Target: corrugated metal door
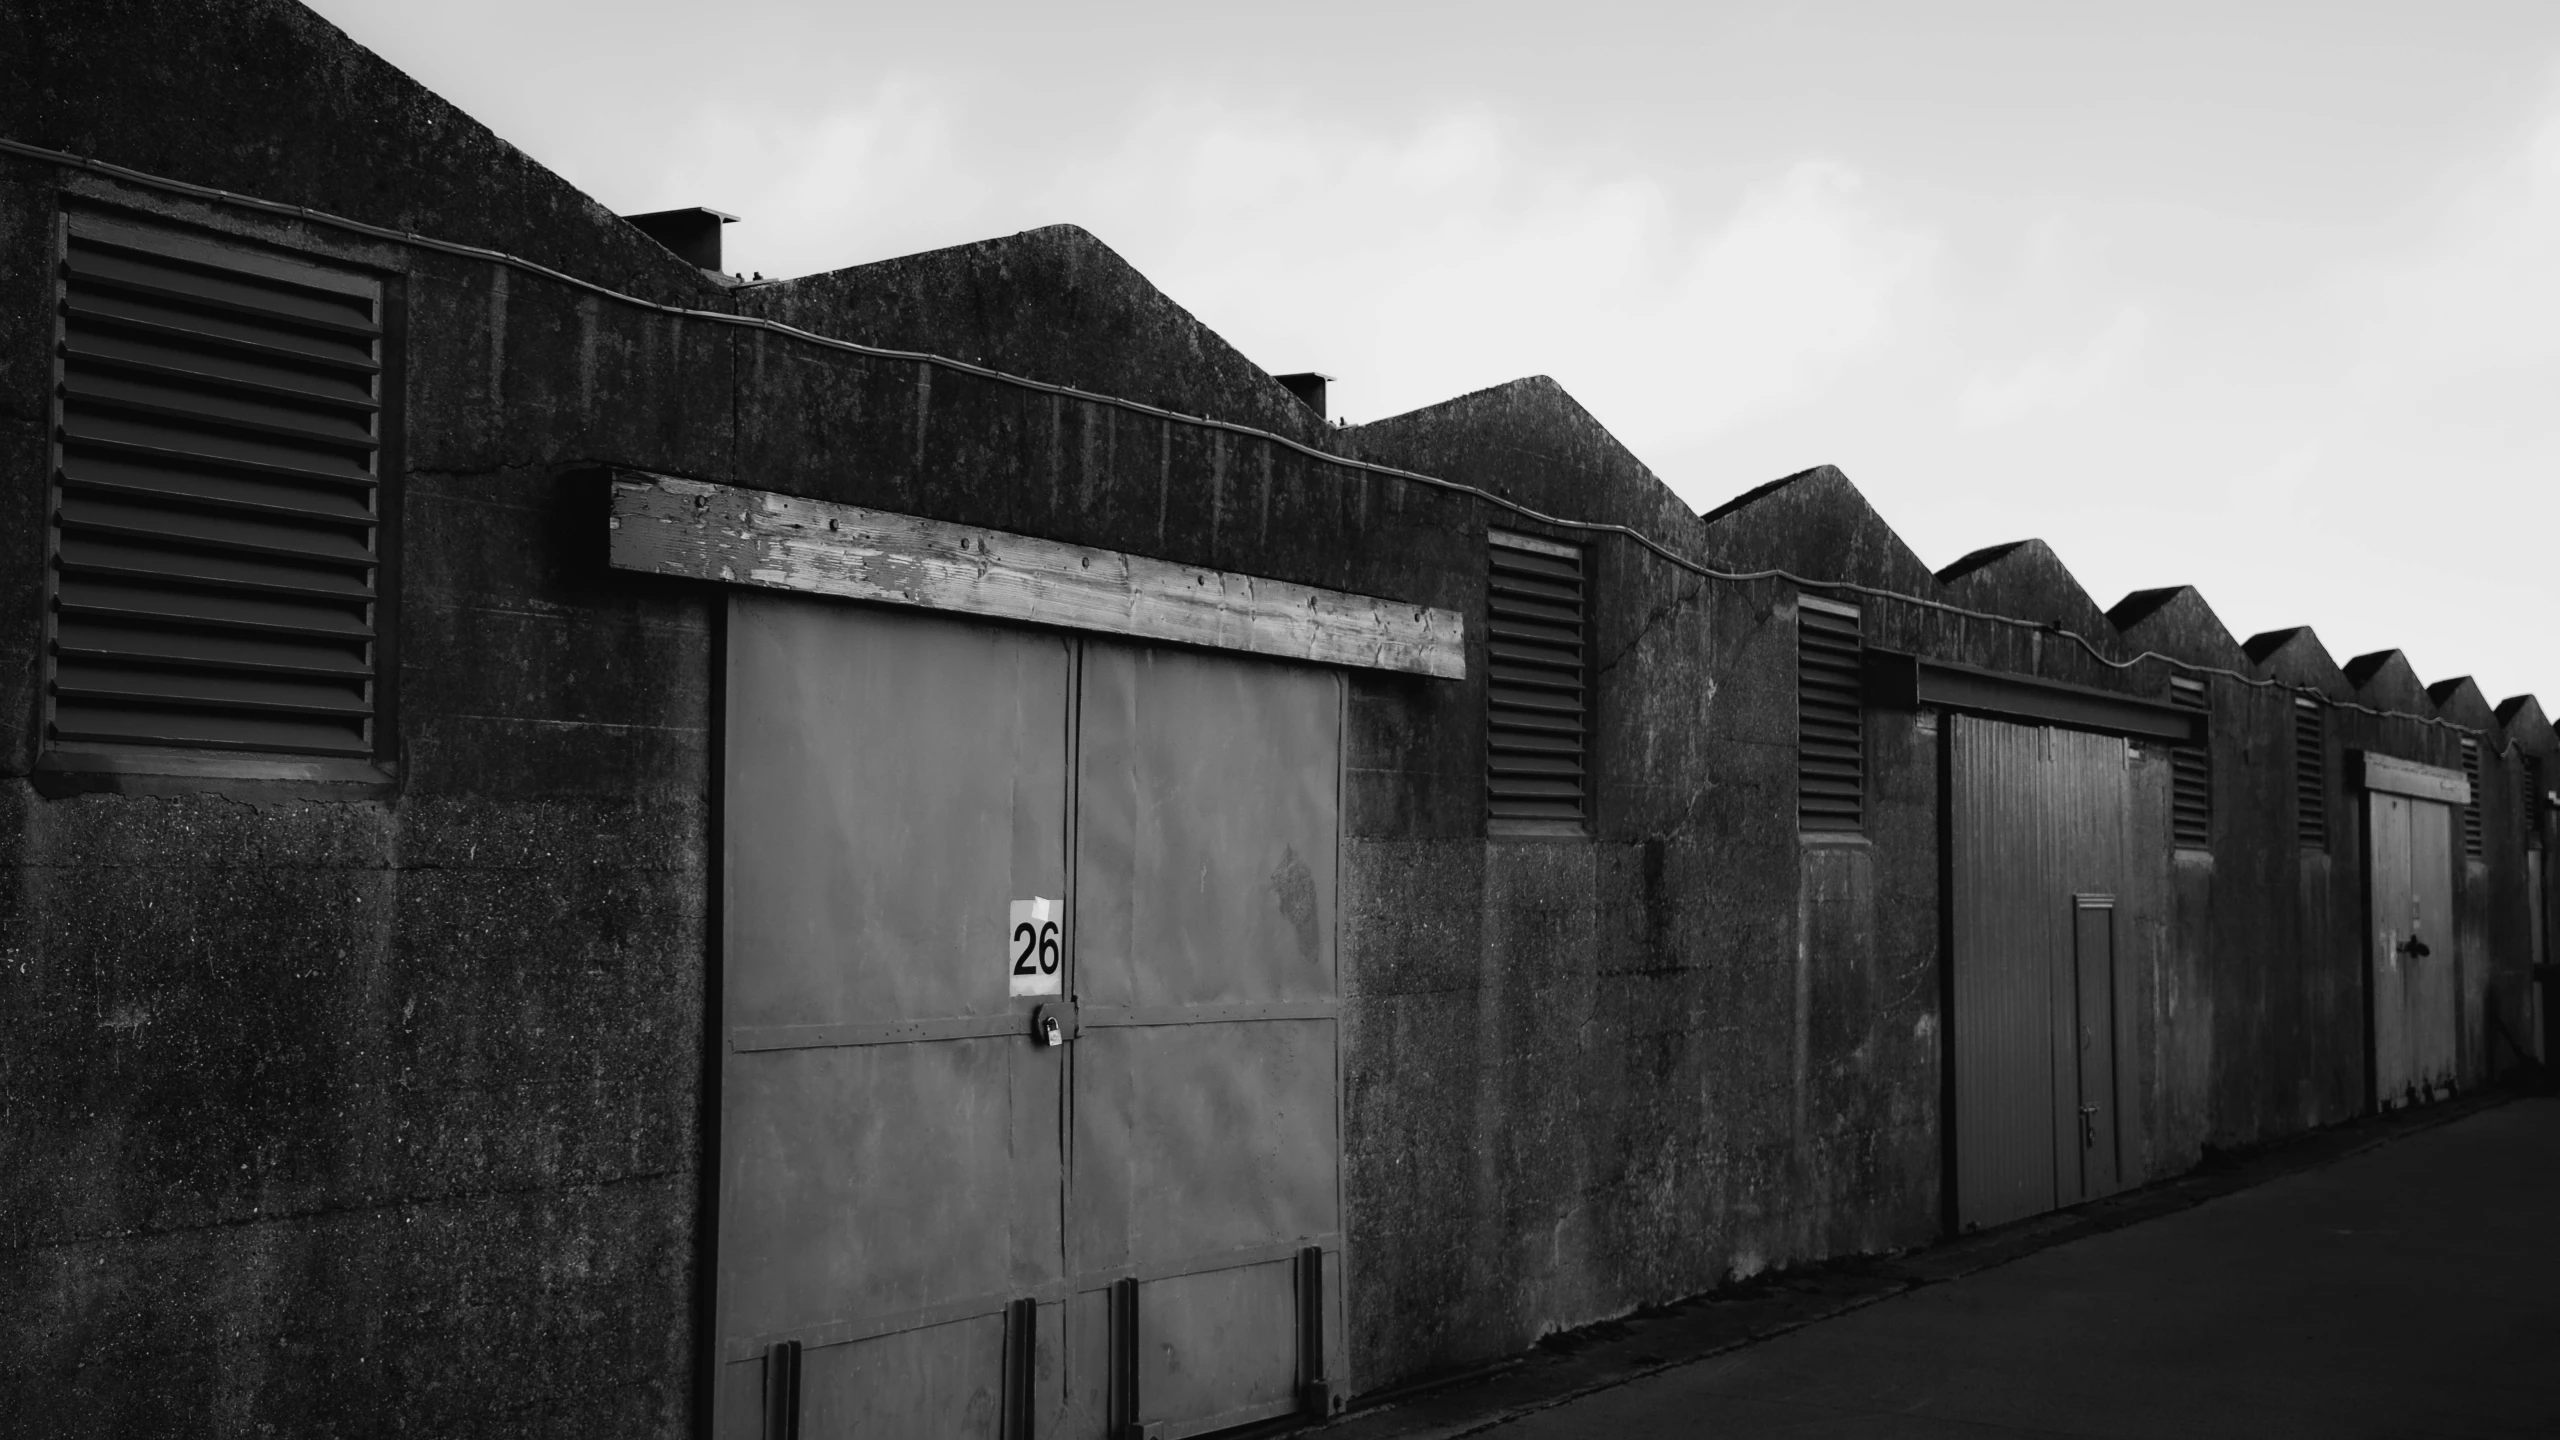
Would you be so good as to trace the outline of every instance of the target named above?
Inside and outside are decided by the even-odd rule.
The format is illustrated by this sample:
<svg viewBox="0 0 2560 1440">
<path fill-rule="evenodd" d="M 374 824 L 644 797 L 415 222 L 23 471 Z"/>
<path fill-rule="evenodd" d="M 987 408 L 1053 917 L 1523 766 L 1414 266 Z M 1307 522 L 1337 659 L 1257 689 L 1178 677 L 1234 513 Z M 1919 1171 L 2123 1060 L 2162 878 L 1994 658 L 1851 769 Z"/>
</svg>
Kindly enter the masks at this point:
<svg viewBox="0 0 2560 1440">
<path fill-rule="evenodd" d="M 1953 715 L 1946 720 L 1951 768 L 1950 812 L 1953 1014 L 1952 1027 L 1959 1218 L 1963 1225 L 1992 1225 L 2052 1208 L 2055 1202 L 2054 1021 L 2053 954 L 2059 947 L 2045 899 L 2056 836 L 2050 807 L 2045 803 L 2046 731 Z"/>
<path fill-rule="evenodd" d="M 2371 924 L 2369 987 L 2371 1062 L 2375 1104 L 2386 1110 L 2450 1093 L 2453 1082 L 2458 964 L 2452 897 L 2454 815 L 2446 804 L 2374 791 L 2368 795 L 2368 878 Z"/>
<path fill-rule="evenodd" d="M 1008 1328 L 1053 1336 L 1063 1285 L 1060 1148 L 1064 1052 L 1028 1042 L 1030 1000 L 1007 998 L 1008 900 L 1067 895 L 1070 646 L 1056 636 L 743 593 L 730 600 L 724 777 L 722 1064 L 719 1149 L 716 1429 L 721 1436 L 997 1436 L 1004 1406 Z M 1048 1316 L 1008 1324 L 1008 1306 L 1025 1296 L 1045 1299 Z M 1037 1368 L 1055 1379 L 1054 1345 L 1041 1344 Z M 797 1405 L 767 1405 L 769 1385 Z"/>
<path fill-rule="evenodd" d="M 1335 904 L 1341 685 L 1329 672 L 1098 643 L 1087 647 L 1079 707 L 1076 912 L 1082 1037 L 1075 1045 L 1068 1247 L 1078 1286 L 1073 1373 L 1081 1434 L 1096 1416 L 1170 1439 L 1289 1413 L 1338 1343 L 1339 1245 Z"/>
<path fill-rule="evenodd" d="M 1958 1224 L 1990 1226 L 2112 1191 L 2121 1183 L 2120 1067 L 2116 896 L 2124 891 L 2128 805 L 2127 749 L 2121 739 L 1958 715 L 1948 717 L 1952 1036 Z"/>
</svg>

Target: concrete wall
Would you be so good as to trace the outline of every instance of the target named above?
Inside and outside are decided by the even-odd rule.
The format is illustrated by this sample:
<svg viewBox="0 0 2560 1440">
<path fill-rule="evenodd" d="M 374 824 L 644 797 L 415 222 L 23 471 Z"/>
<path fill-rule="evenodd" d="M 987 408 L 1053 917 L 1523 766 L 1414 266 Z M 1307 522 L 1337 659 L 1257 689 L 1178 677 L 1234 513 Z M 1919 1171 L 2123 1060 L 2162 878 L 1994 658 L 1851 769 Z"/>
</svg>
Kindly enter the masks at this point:
<svg viewBox="0 0 2560 1440">
<path fill-rule="evenodd" d="M 719 595 L 606 569 L 600 467 L 629 466 L 963 521 L 1481 614 L 1488 524 L 1576 538 L 1470 497 L 1356 470 L 1248 436 L 615 302 L 517 270 L 8 157 L 0 172 L 0 854 L 0 1408 L 46 1433 L 290 1432 L 679 1435 L 695 1423 L 712 679 Z M 1342 932 L 1353 1386 L 1369 1391 L 1778 1264 L 1926 1243 L 1945 1215 L 1939 716 L 1871 710 L 1869 826 L 1851 840 L 1799 837 L 1795 822 L 1795 582 L 1708 580 L 1614 536 L 1593 554 L 1595 823 L 1584 840 L 1488 837 L 1482 813 L 1484 665 L 1462 683 L 1355 674 L 1346 757 Z M 1863 586 L 1870 644 L 2159 699 L 2167 654 L 2239 673 L 2214 679 L 2215 845 L 2162 863 L 2157 930 L 2139 938 L 2137 1176 L 2353 1113 L 2362 1102 L 2360 854 L 2343 792 L 2325 856 L 2292 844 L 2289 685 L 2423 719 L 2333 710 L 2331 774 L 2355 744 L 2451 765 L 2437 701 L 2393 671 L 2369 700 L 2307 635 L 2243 651 L 2196 600 L 2110 621 L 2042 544 L 1996 546 L 1933 576 L 1835 470 L 1806 471 L 1697 517 L 1553 382 L 1535 377 L 1353 430 L 1333 430 L 1089 235 L 1067 226 L 745 290 L 704 278 L 303 11 L 277 0 L 138 6 L 0 3 L 0 135 L 531 257 L 617 289 L 1036 375 L 1463 481 L 1548 513 L 1636 527 L 1691 560 Z M 365 792 L 168 784 L 75 794 L 37 774 L 55 222 L 63 204 L 108 205 L 376 267 L 393 276 L 406 324 L 395 777 Z M 2479 1012 L 2522 995 L 2519 864 L 2496 841 L 2466 899 Z M 2167 854 L 2167 760 L 2136 760 L 2137 820 Z M 2552 748 L 2538 706 L 2489 745 Z M 2483 1041 L 2465 1054 L 2474 1080 L 2504 1061 Z"/>
</svg>

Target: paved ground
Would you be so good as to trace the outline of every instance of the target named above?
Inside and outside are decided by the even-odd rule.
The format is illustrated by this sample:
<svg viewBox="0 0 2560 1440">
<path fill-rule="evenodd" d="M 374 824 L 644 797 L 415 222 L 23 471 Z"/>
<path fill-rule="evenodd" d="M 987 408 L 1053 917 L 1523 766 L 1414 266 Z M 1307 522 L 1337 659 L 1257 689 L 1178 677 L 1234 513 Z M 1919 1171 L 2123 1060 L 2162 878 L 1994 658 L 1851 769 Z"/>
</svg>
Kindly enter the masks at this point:
<svg viewBox="0 0 2560 1440">
<path fill-rule="evenodd" d="M 1443 1430 L 1509 1440 L 1660 1436 L 1879 1437 L 2560 1436 L 2560 1099 L 2521 1099 L 2257 1185 L 1941 1283 L 1922 1285 L 1762 1342 L 1512 1417 Z"/>
</svg>

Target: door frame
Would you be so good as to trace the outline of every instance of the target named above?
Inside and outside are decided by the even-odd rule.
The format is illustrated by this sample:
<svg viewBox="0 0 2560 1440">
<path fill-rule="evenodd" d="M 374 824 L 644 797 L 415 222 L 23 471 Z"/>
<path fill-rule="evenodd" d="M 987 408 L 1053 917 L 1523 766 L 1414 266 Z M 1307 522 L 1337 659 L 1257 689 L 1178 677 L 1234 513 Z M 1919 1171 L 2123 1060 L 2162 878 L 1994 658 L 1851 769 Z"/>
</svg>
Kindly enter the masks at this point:
<svg viewBox="0 0 2560 1440">
<path fill-rule="evenodd" d="M 2348 751 L 2349 781 L 2366 794 L 2356 817 L 2362 860 L 2358 975 L 2364 1014 L 2364 1114 L 2382 1112 L 2379 996 L 2376 975 L 2377 947 L 2384 918 L 2377 906 L 2375 819 L 2377 797 L 2388 795 L 2450 808 L 2465 804 L 2472 796 L 2471 780 L 2459 770 L 2401 758 L 2370 750 Z M 2445 879 L 2449 901 L 2445 917 L 2446 964 L 2456 966 L 2454 1024 L 2459 1027 L 2459 931 L 2456 921 L 2462 888 L 2452 867 L 2460 863 L 2458 855 L 2449 855 Z M 2409 886 L 2416 886 L 2415 818 L 2412 814 Z"/>
</svg>

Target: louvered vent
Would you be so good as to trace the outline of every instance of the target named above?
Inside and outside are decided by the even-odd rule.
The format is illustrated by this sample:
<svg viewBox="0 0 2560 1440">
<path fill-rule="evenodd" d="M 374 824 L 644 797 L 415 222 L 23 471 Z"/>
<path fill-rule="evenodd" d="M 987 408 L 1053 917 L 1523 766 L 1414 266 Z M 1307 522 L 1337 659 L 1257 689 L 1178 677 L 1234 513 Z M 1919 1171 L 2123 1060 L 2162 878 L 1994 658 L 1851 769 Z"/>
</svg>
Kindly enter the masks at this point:
<svg viewBox="0 0 2560 1440">
<path fill-rule="evenodd" d="M 2297 695 L 2294 713 L 2294 767 L 2298 842 L 2305 847 L 2328 848 L 2328 793 L 2325 747 L 2325 721 L 2320 702 Z"/>
<path fill-rule="evenodd" d="M 372 754 L 376 669 L 382 300 L 379 282 L 209 241 L 75 215 L 64 253 L 51 665 L 47 695 L 50 739 L 352 757 Z"/>
<path fill-rule="evenodd" d="M 1809 596 L 1798 597 L 1798 678 L 1799 718 L 1798 784 L 1800 828 L 1805 831 L 1836 832 L 1862 830 L 1864 785 L 1861 668 L 1862 627 L 1859 609 Z"/>
<path fill-rule="evenodd" d="M 2461 809 L 2461 821 L 2464 853 L 2468 857 L 2481 858 L 2485 851 L 2485 836 L 2481 801 L 2482 795 L 2482 761 L 2479 741 L 2466 737 L 2461 742 L 2461 768 L 2471 796 Z"/>
<path fill-rule="evenodd" d="M 2172 748 L 2172 828 L 2174 845 L 2187 848 L 2209 848 L 2211 843 L 2212 791 L 2211 755 L 2200 724 L 2198 741 Z M 2204 681 L 2187 677 L 2171 677 L 2171 700 L 2179 708 L 2203 716 L 2208 708 Z"/>
<path fill-rule="evenodd" d="M 1585 558 L 1582 548 L 1495 530 L 1489 533 L 1487 772 L 1488 815 L 1495 820 L 1583 824 L 1588 813 Z"/>
</svg>

